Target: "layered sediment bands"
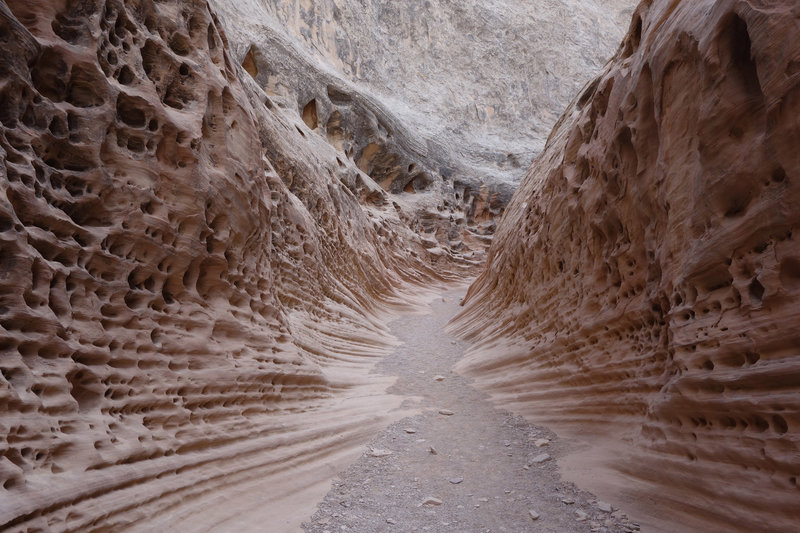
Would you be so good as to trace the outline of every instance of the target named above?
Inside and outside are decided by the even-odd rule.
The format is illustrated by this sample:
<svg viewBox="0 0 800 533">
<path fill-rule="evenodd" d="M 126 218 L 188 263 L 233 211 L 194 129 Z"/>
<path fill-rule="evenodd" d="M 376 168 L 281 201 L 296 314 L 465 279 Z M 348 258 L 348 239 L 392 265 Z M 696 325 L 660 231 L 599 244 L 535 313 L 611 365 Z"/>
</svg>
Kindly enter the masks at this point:
<svg viewBox="0 0 800 533">
<path fill-rule="evenodd" d="M 281 505 L 283 519 L 289 514 L 281 500 L 325 478 L 318 473 L 383 421 L 394 400 L 381 394 L 387 383 L 368 383 L 361 377 L 393 341 L 378 318 L 378 309 L 391 308 L 405 284 L 440 280 L 428 264 L 445 273 L 474 266 L 444 250 L 428 251 L 424 238 L 411 231 L 391 203 L 374 201 L 383 194 L 352 162 L 340 160 L 334 148 L 300 121 L 280 111 L 231 57 L 223 30 L 205 1 L 76 1 L 15 0 L 0 4 L 0 287 L 0 528 L 84 531 L 195 524 L 189 531 L 220 527 L 236 516 L 248 527 L 257 527 Z M 373 407 L 337 399 L 346 388 L 350 397 L 372 397 Z"/>
<path fill-rule="evenodd" d="M 636 11 L 628 36 L 609 67 L 574 101 L 553 132 L 542 156 L 533 164 L 499 225 L 486 270 L 472 287 L 455 328 L 478 343 L 461 367 L 504 403 L 570 433 L 604 436 L 616 447 L 616 457 L 603 457 L 617 470 L 617 496 L 663 503 L 662 516 L 668 530 L 794 531 L 800 518 L 800 350 L 800 228 L 800 163 L 796 148 L 800 102 L 800 51 L 792 40 L 800 8 L 793 1 L 765 5 L 755 1 L 663 1 L 643 2 Z M 633 459 L 621 449 L 623 441 L 635 444 Z"/>
</svg>

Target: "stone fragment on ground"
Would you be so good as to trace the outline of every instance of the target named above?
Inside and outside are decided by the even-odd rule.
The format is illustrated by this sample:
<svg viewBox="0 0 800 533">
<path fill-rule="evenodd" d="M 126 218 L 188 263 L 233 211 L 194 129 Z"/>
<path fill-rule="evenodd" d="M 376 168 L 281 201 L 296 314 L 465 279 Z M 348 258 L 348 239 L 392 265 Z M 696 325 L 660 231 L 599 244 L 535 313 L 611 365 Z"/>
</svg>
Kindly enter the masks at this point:
<svg viewBox="0 0 800 533">
<path fill-rule="evenodd" d="M 372 457 L 379 458 L 387 457 L 393 454 L 393 452 L 389 450 L 375 448 L 371 448 L 368 454 Z"/>
<path fill-rule="evenodd" d="M 546 453 L 545 453 L 534 456 L 530 461 L 531 464 L 540 464 L 548 461 L 551 460 L 551 456 Z"/>
<path fill-rule="evenodd" d="M 605 513 L 612 513 L 613 509 L 611 505 L 609 503 L 601 501 L 598 501 L 596 505 L 599 510 Z"/>
</svg>

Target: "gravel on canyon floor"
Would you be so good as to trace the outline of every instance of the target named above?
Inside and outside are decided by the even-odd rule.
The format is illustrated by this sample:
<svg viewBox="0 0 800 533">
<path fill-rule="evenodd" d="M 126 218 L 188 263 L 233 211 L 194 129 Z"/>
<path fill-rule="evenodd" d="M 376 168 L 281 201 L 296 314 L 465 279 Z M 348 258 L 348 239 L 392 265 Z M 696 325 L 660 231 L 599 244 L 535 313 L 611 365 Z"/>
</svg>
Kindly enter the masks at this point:
<svg viewBox="0 0 800 533">
<path fill-rule="evenodd" d="M 366 448 L 362 457 L 336 478 L 314 516 L 303 525 L 305 533 L 441 532 L 477 533 L 512 532 L 634 532 L 640 529 L 620 510 L 559 478 L 557 459 L 567 452 L 569 443 L 561 441 L 549 430 L 494 407 L 486 395 L 472 387 L 469 380 L 450 371 L 469 345 L 446 334 L 442 329 L 458 310 L 462 292 L 448 292 L 432 303 L 429 315 L 406 315 L 391 323 L 392 332 L 403 344 L 376 366 L 375 373 L 399 377 L 389 392 L 408 396 L 407 405 L 420 407 L 422 414 L 398 421 L 381 432 Z"/>
</svg>

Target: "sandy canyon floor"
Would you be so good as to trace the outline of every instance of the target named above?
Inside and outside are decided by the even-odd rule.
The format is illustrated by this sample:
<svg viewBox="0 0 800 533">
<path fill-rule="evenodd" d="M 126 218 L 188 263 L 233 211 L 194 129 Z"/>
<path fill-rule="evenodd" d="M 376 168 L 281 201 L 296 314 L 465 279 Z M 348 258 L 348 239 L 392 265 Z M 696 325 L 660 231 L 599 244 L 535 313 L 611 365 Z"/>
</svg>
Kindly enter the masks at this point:
<svg viewBox="0 0 800 533">
<path fill-rule="evenodd" d="M 570 452 L 570 443 L 559 439 L 550 430 L 493 407 L 487 395 L 473 388 L 470 381 L 451 370 L 469 346 L 442 330 L 458 309 L 464 290 L 450 290 L 434 300 L 425 313 L 401 316 L 390 323 L 391 331 L 403 343 L 375 367 L 374 374 L 398 377 L 388 392 L 406 398 L 403 408 L 416 409 L 418 414 L 391 424 L 369 443 L 360 459 L 334 479 L 332 486 L 312 518 L 302 525 L 306 533 L 360 532 L 522 532 L 620 532 L 640 530 L 623 512 L 560 478 L 558 460 Z"/>
</svg>

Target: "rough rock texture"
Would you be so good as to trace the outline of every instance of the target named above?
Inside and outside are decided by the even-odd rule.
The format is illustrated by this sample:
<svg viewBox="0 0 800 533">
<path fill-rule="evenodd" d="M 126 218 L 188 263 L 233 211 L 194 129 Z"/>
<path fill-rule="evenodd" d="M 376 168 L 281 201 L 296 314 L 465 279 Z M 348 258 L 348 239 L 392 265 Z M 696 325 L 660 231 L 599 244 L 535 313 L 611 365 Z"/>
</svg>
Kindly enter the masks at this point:
<svg viewBox="0 0 800 533">
<path fill-rule="evenodd" d="M 0 528 L 85 531 L 129 528 L 247 530 L 286 514 L 293 494 L 330 474 L 321 467 L 384 422 L 393 402 L 382 394 L 386 381 L 366 385 L 362 375 L 393 340 L 377 318 L 407 283 L 430 283 L 471 266 L 412 233 L 381 189 L 366 190 L 370 180 L 323 139 L 279 109 L 232 59 L 220 23 L 204 1 L 12 0 L 0 5 L 0 350 Z M 347 388 L 349 397 L 376 397 L 371 402 L 345 402 L 336 395 Z"/>
<path fill-rule="evenodd" d="M 605 459 L 617 472 L 616 495 L 622 502 L 638 497 L 652 525 L 665 518 L 664 530 L 795 531 L 800 520 L 800 248 L 800 161 L 796 144 L 800 134 L 800 52 L 795 39 L 800 8 L 796 2 L 656 0 L 640 4 L 622 48 L 606 70 L 575 100 L 556 127 L 542 156 L 533 164 L 502 220 L 491 249 L 488 267 L 471 289 L 455 328 L 479 343 L 461 368 L 493 392 L 497 400 L 566 432 L 610 439 L 616 451 Z M 635 444 L 632 458 L 620 447 L 626 440 Z"/>
<path fill-rule="evenodd" d="M 495 216 L 499 216 L 532 157 L 541 150 L 547 133 L 574 93 L 597 72 L 617 46 L 630 17 L 634 0 L 607 2 L 560 0 L 522 4 L 506 0 L 458 2 L 435 0 L 400 2 L 310 0 L 282 1 L 244 0 L 235 2 L 215 1 L 236 57 L 278 106 L 293 111 L 313 130 L 353 162 L 405 209 L 409 224 L 439 235 L 436 241 L 445 248 L 462 239 L 488 240 Z"/>
<path fill-rule="evenodd" d="M 305 84 L 304 73 L 297 73 L 297 60 L 287 64 L 280 54 L 304 56 L 310 69 L 340 78 L 348 92 L 371 95 L 423 138 L 458 147 L 453 160 L 517 183 L 534 155 L 540 151 L 551 128 L 575 93 L 610 57 L 623 36 L 636 2 L 632 0 L 549 0 L 533 2 L 502 0 L 413 0 L 402 2 L 365 0 L 279 1 L 246 0 L 238 2 L 216 2 L 220 11 L 229 15 L 229 33 L 238 55 L 254 57 L 261 79 L 275 92 L 302 109 L 311 98 L 327 97 L 314 86 L 324 78 L 315 73 L 316 84 Z M 276 54 L 273 45 L 289 47 Z"/>
</svg>

